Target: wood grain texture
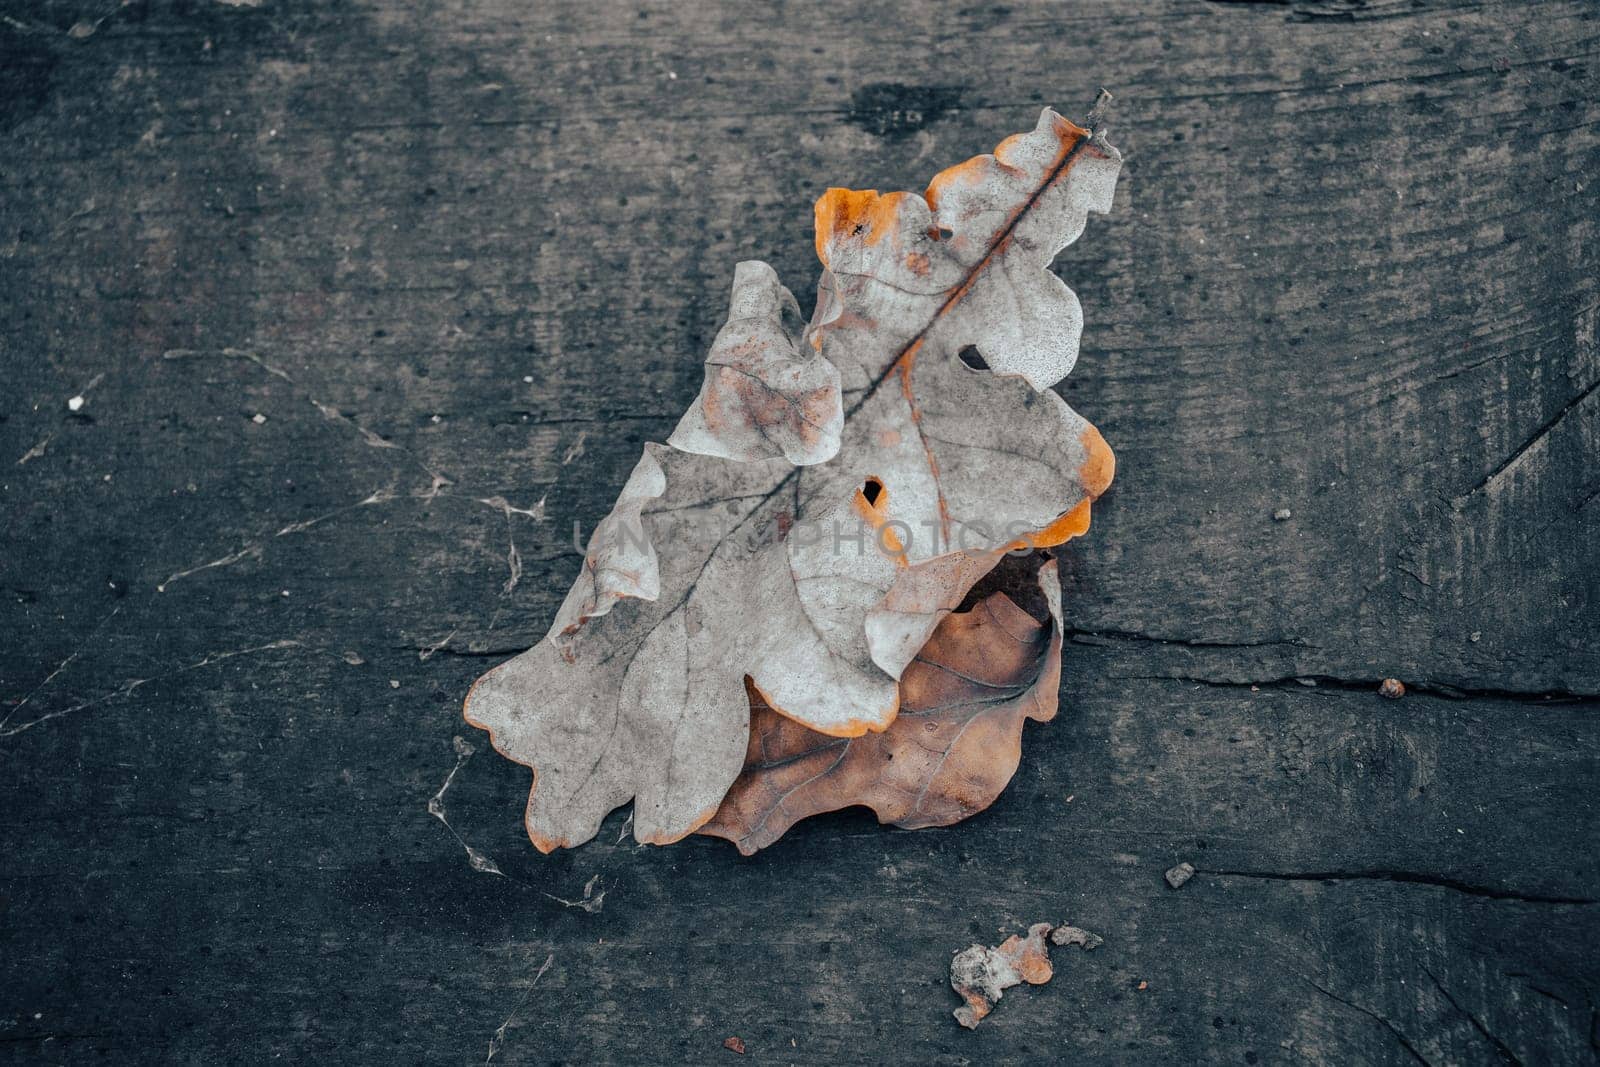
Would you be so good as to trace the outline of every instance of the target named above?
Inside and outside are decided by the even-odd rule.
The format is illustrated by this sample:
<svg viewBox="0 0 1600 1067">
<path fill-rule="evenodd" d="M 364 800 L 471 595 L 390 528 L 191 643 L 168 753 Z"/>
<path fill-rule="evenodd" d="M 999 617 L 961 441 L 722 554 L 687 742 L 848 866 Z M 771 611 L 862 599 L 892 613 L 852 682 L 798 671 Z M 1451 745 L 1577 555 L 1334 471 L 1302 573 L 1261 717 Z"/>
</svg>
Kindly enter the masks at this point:
<svg viewBox="0 0 1600 1067">
<path fill-rule="evenodd" d="M 1203 2 L 803 4 L 0 0 L 0 702 L 0 1059 L 439 1061 L 496 1063 L 713 1062 L 736 1033 L 754 1062 L 1593 1062 L 1599 973 L 1600 449 L 1600 13 L 1591 2 Z M 470 679 L 541 635 L 578 567 L 571 526 L 601 518 L 647 440 L 662 440 L 696 392 L 737 259 L 765 257 L 809 305 L 811 200 L 827 185 L 903 189 L 1031 124 L 1045 103 L 1079 115 L 1102 83 L 1118 93 L 1111 137 L 1127 158 L 1116 202 L 1056 264 L 1085 305 L 1083 357 L 1062 391 L 1119 452 L 1118 481 L 1063 561 L 1068 632 L 1061 716 L 1026 733 L 1022 769 L 992 810 L 948 830 L 894 832 L 853 811 L 809 821 L 751 860 L 708 838 L 658 850 L 616 844 L 620 815 L 583 851 L 540 858 L 521 835 L 527 771 L 498 758 L 458 715 Z M 946 967 L 955 949 L 1066 919 L 1106 937 L 1096 954 L 1066 956 L 1049 986 L 1015 990 L 975 1034 L 953 1025 Z M 1177 892 L 1160 875 L 1182 859 L 1200 872 Z M 426 810 L 453 767 L 444 826 Z M 1372 695 L 1388 675 L 1412 687 L 1398 703 Z M 463 840 L 499 865 L 500 877 L 470 867 Z"/>
</svg>

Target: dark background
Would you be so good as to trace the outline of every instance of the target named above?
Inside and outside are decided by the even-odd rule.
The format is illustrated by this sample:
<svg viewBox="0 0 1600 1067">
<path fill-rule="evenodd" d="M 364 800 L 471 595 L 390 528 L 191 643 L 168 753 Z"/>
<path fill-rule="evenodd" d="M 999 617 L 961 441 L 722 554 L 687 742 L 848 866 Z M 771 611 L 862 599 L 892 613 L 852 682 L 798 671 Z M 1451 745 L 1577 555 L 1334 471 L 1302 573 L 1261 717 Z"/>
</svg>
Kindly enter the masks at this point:
<svg viewBox="0 0 1600 1067">
<path fill-rule="evenodd" d="M 1600 1040 L 1600 770 L 1600 248 L 1600 6 L 1488 2 L 705 4 L 454 0 L 0 1 L 0 719 L 0 1057 L 56 1060 L 482 1062 L 499 1028 L 497 1063 L 735 1061 L 723 1037 L 742 1036 L 751 1062 L 1592 1063 Z M 622 813 L 586 848 L 541 858 L 519 824 L 529 773 L 494 754 L 458 712 L 472 678 L 540 637 L 578 567 L 570 525 L 602 517 L 646 440 L 662 440 L 696 390 L 737 259 L 767 258 L 808 307 L 816 277 L 810 203 L 827 185 L 905 189 L 1033 124 L 1044 103 L 1081 118 L 1101 84 L 1117 92 L 1111 137 L 1128 158 L 1115 203 L 1056 264 L 1086 308 L 1083 359 L 1062 389 L 1119 453 L 1118 481 L 1064 561 L 1068 626 L 1062 717 L 1028 729 L 1021 771 L 993 809 L 953 829 L 899 833 L 856 811 L 807 822 L 753 860 L 705 837 L 659 849 L 618 842 Z M 1106 937 L 1098 953 L 1059 950 L 1052 984 L 1013 991 L 975 1034 L 956 1028 L 946 969 L 953 950 L 1065 918 Z M 456 762 L 456 735 L 473 744 L 444 800 L 452 832 L 426 809 Z M 1201 872 L 1176 892 L 1161 873 L 1183 859 Z M 1388 675 L 1412 689 L 1397 703 L 1373 695 Z M 462 840 L 506 875 L 474 871 Z"/>
</svg>

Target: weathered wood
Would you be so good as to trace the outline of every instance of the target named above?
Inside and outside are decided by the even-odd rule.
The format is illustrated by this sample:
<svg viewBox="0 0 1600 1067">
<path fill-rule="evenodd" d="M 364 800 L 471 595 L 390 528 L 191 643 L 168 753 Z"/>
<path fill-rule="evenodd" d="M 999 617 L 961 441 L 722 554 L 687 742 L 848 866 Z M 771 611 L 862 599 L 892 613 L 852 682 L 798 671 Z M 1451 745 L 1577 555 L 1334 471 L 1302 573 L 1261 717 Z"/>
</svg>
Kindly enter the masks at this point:
<svg viewBox="0 0 1600 1067">
<path fill-rule="evenodd" d="M 1600 667 L 1599 16 L 1592 3 L 1215 3 L 794 5 L 54 1 L 0 5 L 0 583 L 6 639 L 0 670 L 0 1050 L 28 1059 L 474 1061 L 503 1027 L 494 1062 L 705 1062 L 737 1033 L 755 1061 L 1586 1062 L 1596 1054 Z M 737 259 L 763 257 L 810 303 L 810 200 L 827 185 L 905 189 L 1033 121 L 1043 103 L 1081 112 L 1102 83 L 1117 93 L 1112 136 L 1128 157 L 1116 203 L 1056 265 L 1085 304 L 1084 356 L 1063 391 L 1119 452 L 1118 481 L 1063 562 L 1069 628 L 1061 717 L 1027 732 L 1019 776 L 991 811 L 946 831 L 893 832 L 854 812 L 814 819 L 751 860 L 708 838 L 658 850 L 618 845 L 619 814 L 587 849 L 540 858 L 519 826 L 528 777 L 458 719 L 470 678 L 541 635 L 577 567 L 571 527 L 601 518 L 647 440 L 661 440 L 694 395 Z M 974 1034 L 955 1027 L 946 969 L 953 950 L 1066 918 L 1107 937 L 1099 952 L 1063 955 L 1050 985 L 1015 989 Z M 474 744 L 442 799 L 449 829 L 426 810 L 454 765 L 456 735 Z M 1174 892 L 1161 873 L 1183 859 L 1200 872 Z M 1397 703 L 1372 695 L 1388 675 L 1413 688 Z M 506 875 L 472 869 L 462 840 Z"/>
</svg>

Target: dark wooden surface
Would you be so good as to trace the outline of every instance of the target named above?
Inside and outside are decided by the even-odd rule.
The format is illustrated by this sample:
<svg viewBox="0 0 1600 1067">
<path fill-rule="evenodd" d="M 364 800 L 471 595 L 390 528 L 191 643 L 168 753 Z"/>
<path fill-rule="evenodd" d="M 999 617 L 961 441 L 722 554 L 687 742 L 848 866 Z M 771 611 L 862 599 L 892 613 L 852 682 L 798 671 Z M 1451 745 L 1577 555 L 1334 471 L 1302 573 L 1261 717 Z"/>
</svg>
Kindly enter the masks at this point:
<svg viewBox="0 0 1600 1067">
<path fill-rule="evenodd" d="M 403 2 L 0 0 L 0 626 L 0 1059 L 481 1063 L 499 1032 L 495 1063 L 735 1062 L 721 1040 L 739 1034 L 753 1063 L 907 1062 L 1575 1063 L 1595 1060 L 1600 996 L 1600 348 L 1600 7 L 1579 2 L 905 3 L 888 6 L 410 0 Z M 1128 156 L 1116 203 L 1056 265 L 1085 304 L 1084 356 L 1063 390 L 1119 452 L 1118 482 L 1064 562 L 1069 627 L 1062 718 L 1028 730 L 1022 770 L 991 811 L 947 831 L 890 832 L 858 812 L 813 820 L 753 860 L 710 838 L 661 849 L 619 844 L 620 812 L 590 847 L 541 858 L 519 826 L 528 778 L 458 717 L 475 675 L 539 637 L 577 568 L 570 527 L 602 516 L 646 440 L 661 440 L 696 390 L 736 259 L 765 257 L 810 305 L 810 200 L 829 184 L 906 189 L 1032 122 L 1045 102 L 1080 116 L 1102 83 L 1118 93 L 1112 137 Z M 956 1028 L 946 974 L 953 950 L 1066 918 L 1106 937 L 1096 954 L 1062 953 L 1051 985 L 1013 991 L 975 1034 Z M 474 744 L 443 801 L 453 833 L 426 809 L 456 761 L 456 735 Z M 1161 872 L 1183 859 L 1201 873 L 1173 892 Z M 505 878 L 473 870 L 461 840 L 493 859 Z M 1398 703 L 1373 695 L 1387 675 L 1413 687 Z"/>
</svg>

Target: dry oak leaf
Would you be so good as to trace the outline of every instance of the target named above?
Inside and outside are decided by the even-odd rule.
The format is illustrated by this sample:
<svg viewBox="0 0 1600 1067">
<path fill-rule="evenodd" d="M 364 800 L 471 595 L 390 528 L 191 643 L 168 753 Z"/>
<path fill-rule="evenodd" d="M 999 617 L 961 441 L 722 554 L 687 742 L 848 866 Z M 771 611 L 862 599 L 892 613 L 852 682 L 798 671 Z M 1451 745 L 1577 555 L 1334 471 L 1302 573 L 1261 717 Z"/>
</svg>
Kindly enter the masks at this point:
<svg viewBox="0 0 1600 1067">
<path fill-rule="evenodd" d="M 531 840 L 543 852 L 589 840 L 609 811 L 633 799 L 635 838 L 655 844 L 677 840 L 709 821 L 743 765 L 750 725 L 747 676 L 772 708 L 821 733 L 846 737 L 887 728 L 900 708 L 899 676 L 942 619 L 1010 546 L 1057 544 L 1088 529 L 1089 502 L 1108 486 L 1115 462 L 1100 435 L 1050 390 L 1076 359 L 1081 317 L 1075 296 L 1047 270 L 1053 256 L 1082 231 L 1088 211 L 1108 211 L 1120 157 L 1097 129 L 1082 129 L 1047 109 L 1034 130 L 935 178 L 925 196 L 831 190 L 817 202 L 817 243 L 825 265 L 815 316 L 796 344 L 782 317 L 791 299 L 768 268 L 744 265 L 736 276 L 732 318 L 710 355 L 705 388 L 667 446 L 649 444 L 611 514 L 593 531 L 583 569 L 544 642 L 478 679 L 464 712 L 509 757 L 535 770 L 525 820 Z M 832 367 L 843 390 L 837 414 L 825 411 Z M 975 371 L 958 357 L 976 345 L 991 369 Z"/>
<path fill-rule="evenodd" d="M 1056 714 L 1061 666 L 1062 629 L 1059 579 L 1054 559 L 1041 565 L 1037 578 L 1050 614 L 1048 624 L 1035 620 L 1002 592 L 995 592 L 968 611 L 948 615 L 900 678 L 901 712 L 885 731 L 850 739 L 819 734 L 776 712 L 753 693 L 751 737 L 744 767 L 714 817 L 698 832 L 731 840 L 746 856 L 773 843 L 802 818 L 855 805 L 872 807 L 881 822 L 909 829 L 950 825 L 990 806 L 1009 782 L 1019 765 L 1024 720 L 1048 721 Z"/>
</svg>

